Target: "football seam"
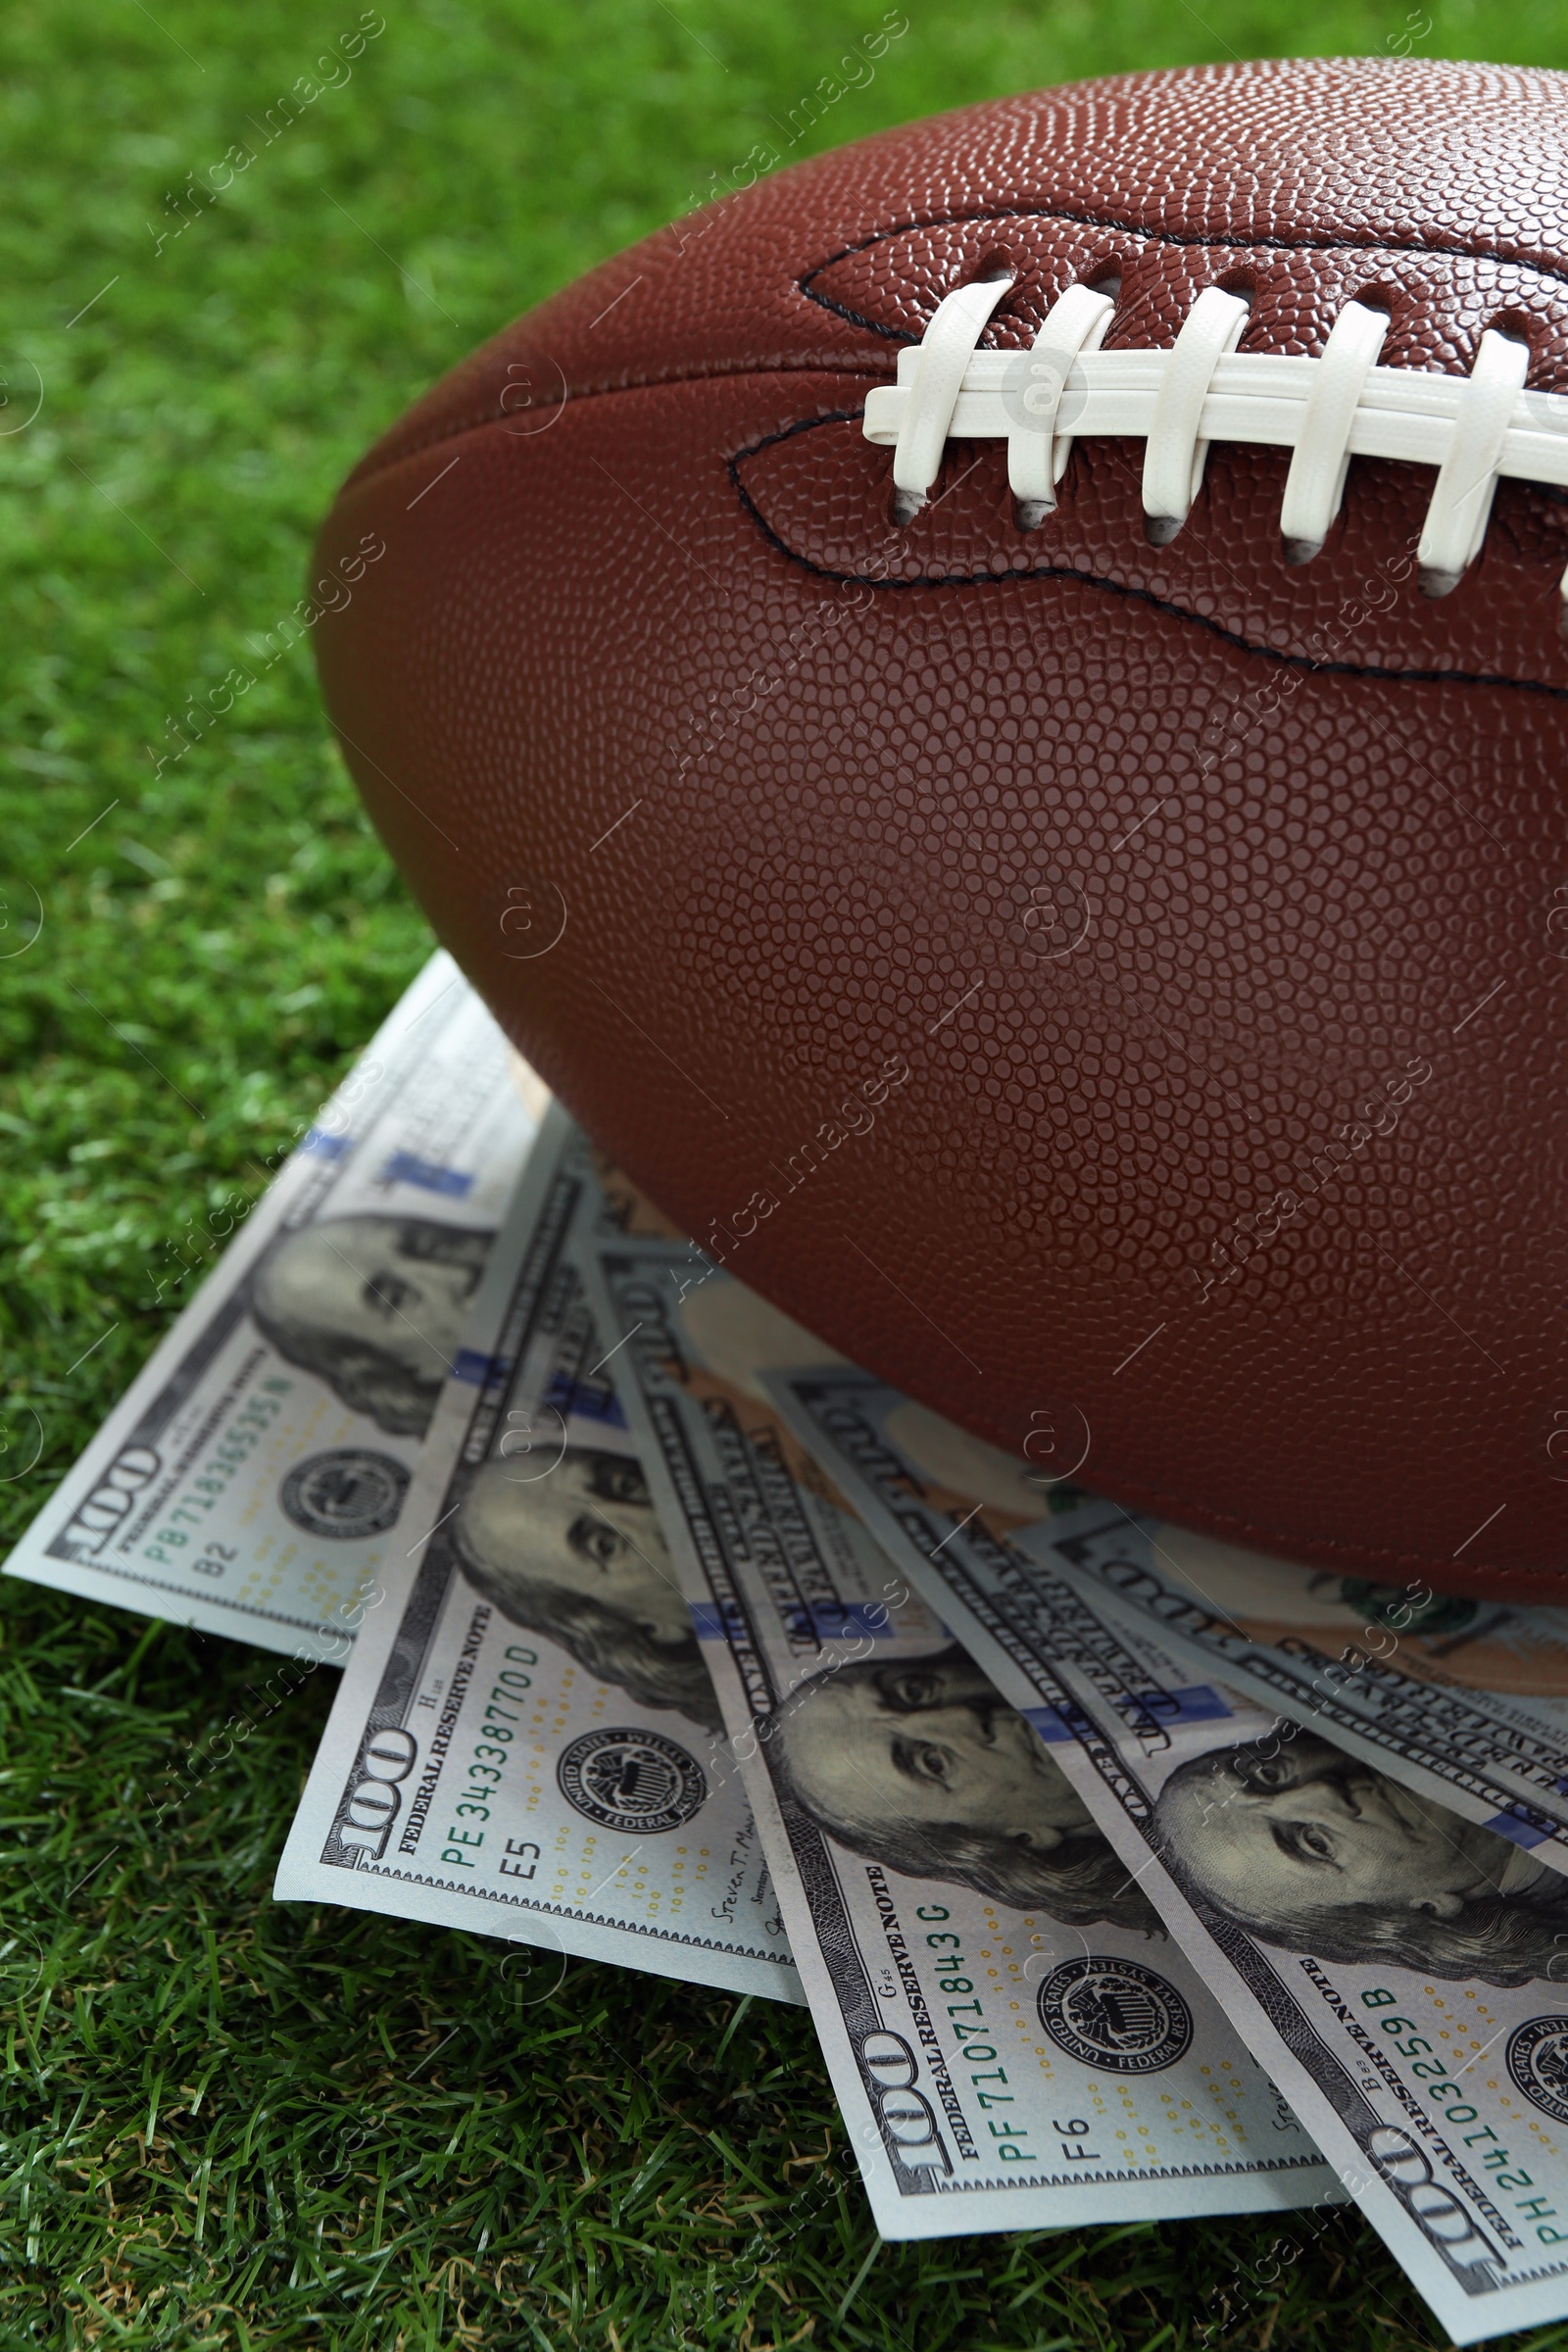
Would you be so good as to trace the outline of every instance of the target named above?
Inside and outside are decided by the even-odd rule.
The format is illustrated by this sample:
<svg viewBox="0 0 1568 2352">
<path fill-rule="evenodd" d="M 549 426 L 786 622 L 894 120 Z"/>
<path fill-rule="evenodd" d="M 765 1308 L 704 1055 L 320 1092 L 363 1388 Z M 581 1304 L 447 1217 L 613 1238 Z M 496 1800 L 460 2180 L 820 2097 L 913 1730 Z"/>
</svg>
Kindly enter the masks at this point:
<svg viewBox="0 0 1568 2352">
<path fill-rule="evenodd" d="M 1059 208 L 1010 206 L 943 214 L 875 232 L 828 257 L 796 281 L 800 293 L 822 309 L 869 332 L 898 343 L 912 344 L 920 339 L 909 330 L 881 323 L 819 292 L 812 282 L 842 262 L 894 239 L 926 230 L 985 221 L 1015 220 L 1064 221 L 1076 226 L 1103 229 L 1160 247 L 1228 251 L 1387 253 L 1491 262 L 1530 271 L 1568 287 L 1568 270 L 1484 246 L 1350 236 L 1294 239 L 1268 235 L 1227 236 L 1146 227 L 1109 216 Z"/>
<path fill-rule="evenodd" d="M 748 376 L 787 378 L 801 373 L 858 378 L 872 375 L 879 384 L 893 381 L 870 364 L 851 364 L 825 359 L 771 366 L 741 365 L 679 375 L 643 377 L 634 382 L 600 386 L 567 396 L 561 409 L 626 394 L 738 380 Z M 413 442 L 371 467 L 368 458 L 346 477 L 337 494 L 334 507 L 369 483 L 377 481 L 411 458 L 447 446 L 449 442 L 505 422 L 505 416 L 494 410 L 445 424 L 426 440 Z M 511 431 L 514 438 L 522 439 L 539 437 Z"/>
<path fill-rule="evenodd" d="M 1516 678 L 1505 674 L 1332 662 L 1283 651 L 1251 639 L 1208 617 L 1163 599 L 1152 590 L 1139 588 L 1071 566 L 1042 564 L 1026 572 L 975 570 L 924 574 L 894 580 L 828 568 L 790 547 L 766 520 L 740 476 L 740 464 L 770 446 L 836 422 L 853 422 L 863 416 L 863 408 L 803 420 L 762 437 L 725 461 L 732 484 L 760 535 L 789 561 L 814 577 L 840 584 L 865 585 L 875 591 L 970 586 L 1023 587 L 1046 579 L 1064 579 L 1147 605 L 1177 621 L 1203 629 L 1239 649 L 1286 665 L 1314 672 L 1412 682 L 1494 687 L 1541 694 L 1552 699 L 1568 700 L 1568 688 L 1532 678 Z"/>
<path fill-rule="evenodd" d="M 1019 220 L 1062 220 L 1077 226 L 1104 229 L 1174 248 L 1317 252 L 1393 253 L 1484 261 L 1534 271 L 1568 287 L 1568 270 L 1485 246 L 1429 243 L 1390 238 L 1334 237 L 1291 239 L 1267 235 L 1228 237 L 1139 226 L 1116 218 L 1069 209 L 1014 206 L 941 214 L 879 230 L 833 253 L 793 281 L 796 291 L 814 306 L 886 342 L 912 344 L 920 339 L 908 330 L 880 323 L 816 290 L 813 281 L 843 261 L 894 239 L 927 229 L 961 225 L 973 221 Z M 761 368 L 749 365 L 663 377 L 648 377 L 567 396 L 569 400 L 597 399 L 611 393 L 720 379 L 732 375 L 803 372 L 857 373 L 868 371 L 828 361 L 806 361 Z M 496 419 L 488 414 L 447 423 L 369 469 L 356 468 L 344 483 L 342 493 L 377 478 L 406 458 L 442 445 Z"/>
</svg>

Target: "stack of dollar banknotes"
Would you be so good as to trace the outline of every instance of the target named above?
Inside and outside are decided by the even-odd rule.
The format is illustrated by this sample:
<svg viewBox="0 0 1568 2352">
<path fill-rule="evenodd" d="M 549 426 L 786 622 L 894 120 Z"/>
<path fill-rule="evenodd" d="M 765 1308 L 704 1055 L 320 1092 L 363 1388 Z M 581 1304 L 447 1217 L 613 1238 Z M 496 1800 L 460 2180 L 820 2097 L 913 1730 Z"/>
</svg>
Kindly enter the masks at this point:
<svg viewBox="0 0 1568 2352">
<path fill-rule="evenodd" d="M 580 1958 L 808 2005 L 879 2228 L 890 2238 L 1262 2211 L 1353 2198 L 1459 2344 L 1568 2314 L 1568 1614 L 1480 1603 L 1267 1561 L 1097 1500 L 1075 1484 L 1086 1433 L 1043 1410 L 1022 1458 L 1008 1459 L 833 1353 L 745 1287 L 746 1243 L 716 1229 L 705 1255 L 603 1163 L 508 1045 L 449 959 L 439 955 L 410 990 L 9 1563 L 23 1577 L 286 1653 L 259 1707 L 327 1661 L 343 1678 L 275 1882 L 279 1899 L 334 1902 L 512 1938 L 542 1998 Z"/>
</svg>

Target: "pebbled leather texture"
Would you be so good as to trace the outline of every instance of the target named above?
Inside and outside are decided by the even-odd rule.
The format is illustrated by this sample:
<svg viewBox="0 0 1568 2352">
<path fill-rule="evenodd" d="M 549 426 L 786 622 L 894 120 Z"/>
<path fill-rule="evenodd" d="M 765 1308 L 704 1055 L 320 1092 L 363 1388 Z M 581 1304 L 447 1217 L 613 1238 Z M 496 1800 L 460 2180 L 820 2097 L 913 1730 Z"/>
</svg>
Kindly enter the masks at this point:
<svg viewBox="0 0 1568 2352">
<path fill-rule="evenodd" d="M 1017 346 L 1067 283 L 1120 276 L 1110 344 L 1168 346 L 1202 285 L 1248 286 L 1246 349 L 1318 352 L 1343 301 L 1375 291 L 1393 314 L 1385 364 L 1466 373 L 1489 323 L 1528 335 L 1533 387 L 1568 391 L 1568 76 L 1490 67 L 1354 59 L 1182 70 L 1026 95 L 893 131 L 778 174 L 618 256 L 504 332 L 415 407 L 354 471 L 322 532 L 323 566 L 377 533 L 386 549 L 316 631 L 328 706 L 372 814 L 440 933 L 549 1083 L 662 1209 L 762 1292 L 851 1355 L 1014 1454 L 1034 1428 L 1089 1425 L 1083 1484 L 1230 1540 L 1396 1584 L 1568 1598 L 1568 1363 L 1564 1363 L 1563 1017 L 1568 999 L 1567 648 L 1554 632 L 1568 502 L 1505 483 L 1480 559 L 1450 598 L 1423 600 L 1412 563 L 1432 471 L 1355 461 L 1340 521 L 1312 565 L 1286 567 L 1277 531 L 1286 454 L 1217 445 L 1187 528 L 1157 553 L 1142 533 L 1139 442 L 1079 448 L 1054 517 L 1026 534 L 1011 514 L 1002 446 L 954 445 L 930 506 L 904 531 L 890 523 L 891 459 L 859 436 L 859 409 L 951 287 L 1005 259 L 1017 279 L 986 341 Z"/>
</svg>

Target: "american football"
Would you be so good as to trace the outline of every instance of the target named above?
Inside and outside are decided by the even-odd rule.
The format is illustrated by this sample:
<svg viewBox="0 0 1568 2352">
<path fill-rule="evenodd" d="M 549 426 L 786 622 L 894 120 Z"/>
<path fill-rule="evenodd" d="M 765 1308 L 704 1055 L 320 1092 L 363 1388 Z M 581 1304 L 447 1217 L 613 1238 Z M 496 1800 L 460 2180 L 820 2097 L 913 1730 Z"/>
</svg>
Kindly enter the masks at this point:
<svg viewBox="0 0 1568 2352">
<path fill-rule="evenodd" d="M 1568 1589 L 1562 1040 L 1567 1000 L 1568 76 L 1394 58 L 1190 68 L 1045 90 L 911 124 L 757 180 L 650 237 L 519 318 L 410 410 L 351 474 L 323 529 L 318 564 L 356 589 L 316 630 L 328 711 L 367 805 L 434 925 L 520 1049 L 611 1157 L 707 1252 L 854 1359 L 1034 1468 L 1235 1544 L 1388 1583 L 1555 1600 Z"/>
</svg>

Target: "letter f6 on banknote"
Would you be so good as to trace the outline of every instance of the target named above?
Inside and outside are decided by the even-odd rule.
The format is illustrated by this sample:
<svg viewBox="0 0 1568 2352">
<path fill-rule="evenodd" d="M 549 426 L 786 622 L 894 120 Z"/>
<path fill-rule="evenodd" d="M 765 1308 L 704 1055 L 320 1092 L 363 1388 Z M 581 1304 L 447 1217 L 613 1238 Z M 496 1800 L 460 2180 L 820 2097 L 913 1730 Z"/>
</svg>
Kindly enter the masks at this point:
<svg viewBox="0 0 1568 2352">
<path fill-rule="evenodd" d="M 590 1214 L 578 1245 L 593 1306 L 748 1785 L 797 1962 L 881 2232 L 897 2238 L 1293 2206 L 1340 2194 L 1317 2149 L 1241 2043 L 1058 1763 L 909 1586 L 766 1400 L 758 1372 L 819 1349 L 805 1334 L 684 1245 L 610 1233 Z"/>
<path fill-rule="evenodd" d="M 769 1383 L 794 1431 L 856 1500 L 892 1554 L 1054 1752 L 1076 1755 L 1074 1786 L 1226 2011 L 1456 2343 L 1469 2343 L 1562 2317 L 1568 2305 L 1568 1885 L 1559 1868 L 1296 1720 L 1265 1713 L 1173 1660 L 1135 1619 L 1103 1608 L 1094 1580 L 1060 1575 L 1046 1544 L 1020 1548 L 1019 1528 L 1040 1532 L 1041 1494 L 1026 1492 L 1027 1471 L 848 1365 L 776 1372 Z M 1107 1505 L 1073 1502 L 1055 1516 L 1062 1547 L 1106 1519 Z"/>
</svg>

